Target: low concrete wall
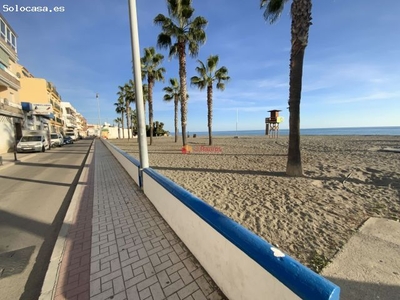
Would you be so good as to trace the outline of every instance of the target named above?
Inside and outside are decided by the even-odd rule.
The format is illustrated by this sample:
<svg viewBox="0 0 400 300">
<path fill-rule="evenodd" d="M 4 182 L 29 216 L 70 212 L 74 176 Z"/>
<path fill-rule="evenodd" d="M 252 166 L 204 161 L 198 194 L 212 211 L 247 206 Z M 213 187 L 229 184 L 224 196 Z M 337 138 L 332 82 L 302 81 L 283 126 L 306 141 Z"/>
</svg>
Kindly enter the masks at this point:
<svg viewBox="0 0 400 300">
<path fill-rule="evenodd" d="M 261 238 L 216 210 L 206 203 L 150 168 L 142 171 L 142 187 L 144 192 L 162 216 L 194 255 L 224 293 L 231 300 L 297 299 L 327 299 L 334 300 L 339 299 L 340 288 L 312 271 L 274 247 Z M 128 159 L 129 155 L 105 141 L 104 142 L 116 157 L 124 157 L 122 165 L 130 174 L 128 160 L 139 170 L 139 162 L 132 158 Z"/>
<path fill-rule="evenodd" d="M 142 186 L 142 184 L 140 172 L 140 162 L 117 147 L 107 141 L 103 139 L 101 139 L 101 140 L 110 151 L 123 167 L 135 182 L 138 186 Z"/>
</svg>

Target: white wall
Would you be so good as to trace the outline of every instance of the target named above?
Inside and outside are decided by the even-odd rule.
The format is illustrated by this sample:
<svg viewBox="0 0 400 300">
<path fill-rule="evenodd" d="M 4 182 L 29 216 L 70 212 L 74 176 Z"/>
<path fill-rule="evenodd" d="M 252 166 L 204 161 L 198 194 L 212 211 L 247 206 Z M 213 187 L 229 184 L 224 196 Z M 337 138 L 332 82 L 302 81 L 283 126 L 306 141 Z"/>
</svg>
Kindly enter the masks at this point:
<svg viewBox="0 0 400 300">
<path fill-rule="evenodd" d="M 14 147 L 14 130 L 13 126 L 10 122 L 10 118 L 0 115 L 0 154 L 2 153 L 6 153 L 10 150 L 9 149 Z"/>
</svg>

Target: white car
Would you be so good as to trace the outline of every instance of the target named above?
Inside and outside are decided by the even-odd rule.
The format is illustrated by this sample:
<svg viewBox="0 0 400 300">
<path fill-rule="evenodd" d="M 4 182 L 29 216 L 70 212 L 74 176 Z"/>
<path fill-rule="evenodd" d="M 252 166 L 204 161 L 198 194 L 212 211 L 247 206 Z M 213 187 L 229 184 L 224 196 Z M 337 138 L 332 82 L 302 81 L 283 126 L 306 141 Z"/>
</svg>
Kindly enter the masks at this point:
<svg viewBox="0 0 400 300">
<path fill-rule="evenodd" d="M 33 133 L 25 135 L 23 135 L 17 145 L 17 152 L 30 152 L 34 151 L 41 152 L 45 152 L 45 150 L 49 148 L 49 143 L 46 134 L 44 134 L 39 131 L 37 133 Z"/>
<path fill-rule="evenodd" d="M 55 146 L 62 147 L 64 144 L 64 140 L 61 134 L 57 133 L 52 133 L 51 136 L 51 143 L 52 147 L 53 145 Z"/>
</svg>

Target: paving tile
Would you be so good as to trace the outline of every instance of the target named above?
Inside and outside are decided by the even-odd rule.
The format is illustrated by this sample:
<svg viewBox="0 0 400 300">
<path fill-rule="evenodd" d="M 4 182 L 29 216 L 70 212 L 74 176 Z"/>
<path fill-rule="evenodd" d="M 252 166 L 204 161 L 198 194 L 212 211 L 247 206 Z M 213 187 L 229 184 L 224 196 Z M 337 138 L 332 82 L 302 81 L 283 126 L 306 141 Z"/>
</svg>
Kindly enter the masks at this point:
<svg viewBox="0 0 400 300">
<path fill-rule="evenodd" d="M 166 296 L 168 296 L 176 292 L 185 286 L 184 282 L 181 280 L 179 280 L 177 281 L 163 289 Z"/>
<path fill-rule="evenodd" d="M 124 281 L 122 276 L 121 276 L 114 279 L 113 280 L 113 287 L 114 293 L 119 293 L 126 290 L 125 289 Z"/>
<path fill-rule="evenodd" d="M 183 281 L 184 281 L 185 285 L 187 285 L 193 281 L 193 278 L 192 277 L 186 268 L 183 268 L 178 271 L 178 272 Z"/>
<path fill-rule="evenodd" d="M 155 270 L 157 273 L 168 268 L 172 265 L 172 262 L 169 260 L 161 264 L 156 266 L 155 269 Z"/>
<path fill-rule="evenodd" d="M 173 282 L 169 277 L 167 273 L 164 271 L 160 271 L 162 272 L 157 273 L 158 280 L 161 285 L 162 288 L 164 288 L 169 285 Z M 179 280 L 179 275 L 178 278 Z"/>
<path fill-rule="evenodd" d="M 141 299 L 145 299 L 151 296 L 151 293 L 150 288 L 147 288 L 143 289 L 143 290 L 139 292 L 139 295 Z"/>
<path fill-rule="evenodd" d="M 196 300 L 207 300 L 207 299 L 201 290 L 198 290 L 192 294 L 193 299 Z"/>
<path fill-rule="evenodd" d="M 181 262 L 178 263 L 166 269 L 167 274 L 169 275 L 185 267 L 183 263 Z"/>
<path fill-rule="evenodd" d="M 159 283 L 158 282 L 150 286 L 151 293 L 154 300 L 164 300 L 165 298 L 164 292 L 163 291 Z"/>
<path fill-rule="evenodd" d="M 141 274 L 140 274 L 130 279 L 125 281 L 125 283 L 126 287 L 130 287 L 136 285 L 141 282 L 145 280 L 146 278 L 145 274 L 143 273 Z"/>
<path fill-rule="evenodd" d="M 205 295 L 207 295 L 211 294 L 214 290 L 213 288 L 205 278 L 204 275 L 196 279 L 196 281 L 202 291 Z"/>
<path fill-rule="evenodd" d="M 199 286 L 195 283 L 197 282 L 193 282 L 188 285 L 185 286 L 185 287 L 178 291 L 178 296 L 182 299 L 184 299 L 188 297 L 193 293 L 199 289 Z"/>
</svg>

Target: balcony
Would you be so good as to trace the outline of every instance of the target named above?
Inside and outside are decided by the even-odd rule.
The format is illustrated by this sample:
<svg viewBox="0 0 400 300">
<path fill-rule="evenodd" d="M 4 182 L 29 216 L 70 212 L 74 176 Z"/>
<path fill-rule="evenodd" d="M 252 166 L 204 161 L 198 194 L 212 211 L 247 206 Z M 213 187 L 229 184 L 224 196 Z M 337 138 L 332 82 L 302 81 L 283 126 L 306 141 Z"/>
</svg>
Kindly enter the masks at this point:
<svg viewBox="0 0 400 300">
<path fill-rule="evenodd" d="M 20 89 L 20 83 L 18 79 L 14 77 L 4 70 L 0 68 L 0 85 L 6 85 L 7 87 L 11 87 L 16 90 Z"/>
<path fill-rule="evenodd" d="M 9 100 L 0 98 L 0 111 L 4 114 L 12 116 L 21 117 L 23 116 L 23 113 L 22 108 L 20 104 L 12 103 L 14 102 L 9 102 Z"/>
</svg>

